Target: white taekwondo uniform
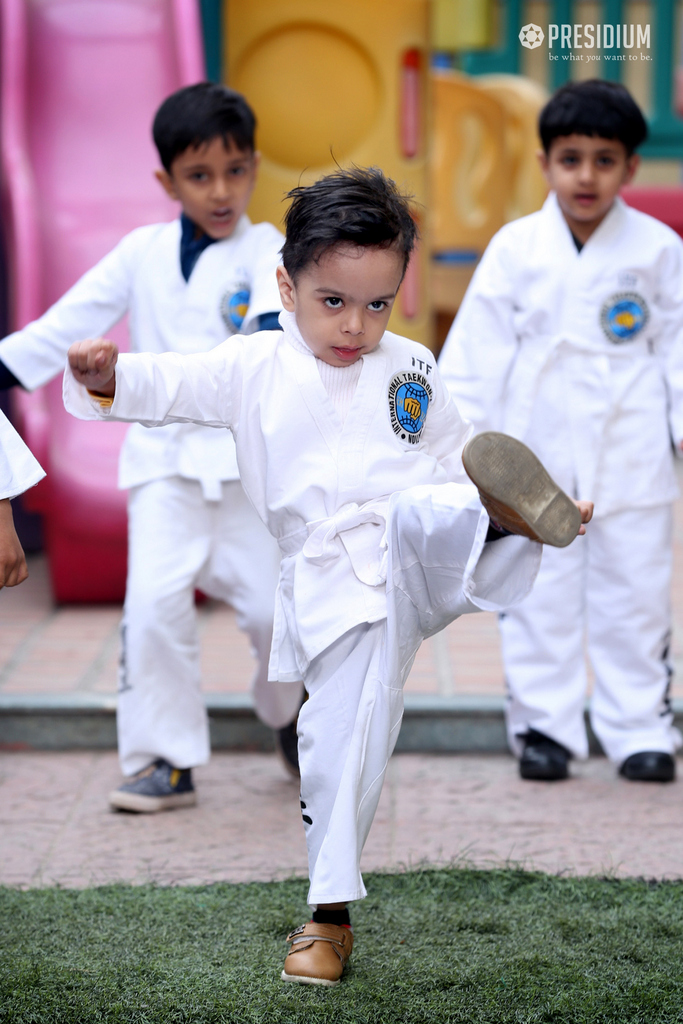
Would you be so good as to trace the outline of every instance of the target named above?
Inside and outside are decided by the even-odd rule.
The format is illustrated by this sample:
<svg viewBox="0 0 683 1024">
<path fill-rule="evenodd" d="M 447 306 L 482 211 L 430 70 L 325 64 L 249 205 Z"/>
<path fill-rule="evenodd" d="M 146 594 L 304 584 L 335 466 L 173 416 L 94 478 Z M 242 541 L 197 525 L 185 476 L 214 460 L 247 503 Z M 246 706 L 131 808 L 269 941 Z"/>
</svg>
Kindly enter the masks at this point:
<svg viewBox="0 0 683 1024">
<path fill-rule="evenodd" d="M 0 410 L 0 500 L 15 497 L 34 486 L 44 477 L 45 473 L 42 468 L 4 414 Z"/>
<path fill-rule="evenodd" d="M 669 228 L 618 200 L 579 253 L 553 193 L 541 210 L 505 226 L 488 246 L 452 327 L 439 362 L 441 373 L 457 404 L 478 430 L 502 430 L 528 443 L 568 494 L 595 501 L 595 516 L 584 540 L 565 549 L 547 549 L 532 595 L 500 619 L 506 679 L 509 689 L 508 728 L 513 751 L 521 753 L 520 737 L 531 726 L 584 758 L 588 750 L 583 718 L 586 684 L 584 636 L 595 675 L 591 723 L 608 756 L 618 763 L 639 750 L 673 751 L 681 744 L 668 701 L 672 535 L 672 502 L 678 494 L 671 448 L 683 438 L 683 243 Z"/>
<path fill-rule="evenodd" d="M 299 715 L 301 799 L 308 844 L 311 904 L 354 900 L 366 895 L 358 865 L 402 718 L 402 688 L 421 640 L 465 612 L 506 607 L 529 592 L 540 561 L 540 546 L 515 536 L 484 546 L 489 522 L 473 486 L 464 481 L 460 452 L 471 431 L 444 390 L 429 350 L 387 331 L 378 348 L 366 356 L 344 423 L 324 387 L 317 361 L 301 339 L 293 314 L 282 313 L 283 334 L 268 331 L 253 339 L 234 337 L 204 356 L 121 356 L 117 368 L 117 393 L 110 411 L 101 409 L 67 371 L 64 402 L 71 413 L 86 418 L 105 417 L 146 422 L 201 422 L 233 430 L 244 490 L 281 547 L 282 555 L 270 673 L 272 680 L 304 679 L 310 698 Z"/>
<path fill-rule="evenodd" d="M 210 757 L 208 723 L 200 688 L 200 654 L 194 600 L 195 588 L 234 605 L 239 626 L 247 632 L 258 661 L 252 686 L 257 712 L 268 725 L 280 728 L 295 717 L 301 699 L 302 685 L 274 686 L 267 681 L 274 597 L 279 569 L 279 551 L 245 497 L 240 484 L 233 440 L 229 433 L 191 424 L 175 424 L 154 430 L 135 425 L 127 433 L 120 459 L 119 486 L 130 490 L 128 577 L 122 629 L 122 652 L 118 709 L 119 753 L 124 774 L 133 774 L 160 756 L 179 769 L 206 763 Z M 260 315 L 282 309 L 275 274 L 284 237 L 269 223 L 254 225 L 244 216 L 230 238 L 212 243 L 201 253 L 187 282 L 182 276 L 180 264 L 181 220 L 144 227 L 130 233 L 38 320 L 0 343 L 0 358 L 27 389 L 37 388 L 63 370 L 67 348 L 75 341 L 104 334 L 128 312 L 132 351 L 202 353 L 223 342 L 228 334 L 255 332 Z"/>
</svg>

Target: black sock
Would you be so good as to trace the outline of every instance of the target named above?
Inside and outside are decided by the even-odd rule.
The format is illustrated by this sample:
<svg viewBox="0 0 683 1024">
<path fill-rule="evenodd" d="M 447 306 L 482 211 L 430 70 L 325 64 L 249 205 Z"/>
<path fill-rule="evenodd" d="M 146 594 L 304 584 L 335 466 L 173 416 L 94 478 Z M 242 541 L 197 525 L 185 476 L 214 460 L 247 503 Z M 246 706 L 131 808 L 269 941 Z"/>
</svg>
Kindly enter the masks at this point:
<svg viewBox="0 0 683 1024">
<path fill-rule="evenodd" d="M 492 542 L 511 535 L 511 532 L 501 527 L 497 527 L 490 521 L 485 540 L 485 542 Z"/>
<path fill-rule="evenodd" d="M 348 908 L 340 910 L 318 909 L 313 912 L 312 919 L 314 923 L 326 923 L 341 926 L 350 926 L 350 918 Z"/>
</svg>

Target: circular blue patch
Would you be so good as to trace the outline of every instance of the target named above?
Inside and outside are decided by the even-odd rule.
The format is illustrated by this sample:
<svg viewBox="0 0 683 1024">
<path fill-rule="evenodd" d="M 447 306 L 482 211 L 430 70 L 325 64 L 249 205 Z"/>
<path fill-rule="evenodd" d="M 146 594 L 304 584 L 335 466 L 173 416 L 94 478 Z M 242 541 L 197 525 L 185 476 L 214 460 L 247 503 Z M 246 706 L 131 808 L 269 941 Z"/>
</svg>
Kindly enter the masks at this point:
<svg viewBox="0 0 683 1024">
<path fill-rule="evenodd" d="M 242 327 L 250 303 L 250 291 L 244 284 L 238 284 L 234 291 L 230 290 L 223 295 L 220 302 L 220 311 L 227 330 L 231 334 L 239 332 Z"/>
<path fill-rule="evenodd" d="M 424 425 L 429 403 L 429 397 L 425 388 L 418 384 L 412 382 L 401 384 L 396 393 L 396 415 L 401 427 L 411 434 L 418 434 Z"/>
<path fill-rule="evenodd" d="M 649 311 L 645 300 L 636 293 L 623 293 L 614 296 L 605 303 L 601 312 L 601 320 L 602 326 L 609 340 L 617 344 L 631 340 L 645 325 L 649 317 Z"/>
<path fill-rule="evenodd" d="M 240 290 L 231 296 L 227 305 L 227 311 L 230 319 L 236 330 L 240 329 L 244 321 L 249 304 L 250 294 L 247 290 Z"/>
</svg>

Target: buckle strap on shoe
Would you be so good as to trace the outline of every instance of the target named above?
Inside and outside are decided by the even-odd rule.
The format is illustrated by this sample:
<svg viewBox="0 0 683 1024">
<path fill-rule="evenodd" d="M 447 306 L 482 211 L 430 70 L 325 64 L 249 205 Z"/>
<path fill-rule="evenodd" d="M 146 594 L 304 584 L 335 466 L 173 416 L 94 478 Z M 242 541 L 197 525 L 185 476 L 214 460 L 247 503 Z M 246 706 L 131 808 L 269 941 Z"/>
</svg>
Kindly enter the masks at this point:
<svg viewBox="0 0 683 1024">
<path fill-rule="evenodd" d="M 308 949 L 317 941 L 329 942 L 337 953 L 347 958 L 350 953 L 350 947 L 353 941 L 350 929 L 342 929 L 337 926 L 318 925 L 314 922 L 309 922 L 293 930 L 287 937 L 287 941 L 292 944 L 292 952 L 297 952 L 303 949 Z M 329 928 L 343 932 L 337 935 L 323 934 Z"/>
<path fill-rule="evenodd" d="M 292 947 L 290 950 L 290 955 L 310 949 L 317 941 L 328 942 L 343 964 L 348 955 L 341 942 L 330 937 L 313 935 L 299 937 L 292 940 Z"/>
<path fill-rule="evenodd" d="M 299 946 L 303 943 L 308 943 L 309 945 L 313 942 L 318 941 L 325 941 L 338 946 L 343 949 L 347 944 L 345 937 L 339 938 L 312 933 L 302 934 L 303 929 L 298 929 L 288 935 L 286 941 L 291 942 L 293 946 Z"/>
</svg>

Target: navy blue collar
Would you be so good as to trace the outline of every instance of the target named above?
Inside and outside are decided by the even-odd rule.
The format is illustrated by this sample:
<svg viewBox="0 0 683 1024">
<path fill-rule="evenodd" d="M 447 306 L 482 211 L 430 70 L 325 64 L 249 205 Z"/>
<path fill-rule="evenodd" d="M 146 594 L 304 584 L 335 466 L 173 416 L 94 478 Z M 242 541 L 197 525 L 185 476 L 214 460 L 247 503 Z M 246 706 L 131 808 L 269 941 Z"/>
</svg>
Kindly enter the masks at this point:
<svg viewBox="0 0 683 1024">
<path fill-rule="evenodd" d="M 186 282 L 188 281 L 200 255 L 206 248 L 217 241 L 204 233 L 196 238 L 197 226 L 183 211 L 180 218 L 181 224 L 180 260 L 181 272 Z"/>
</svg>

